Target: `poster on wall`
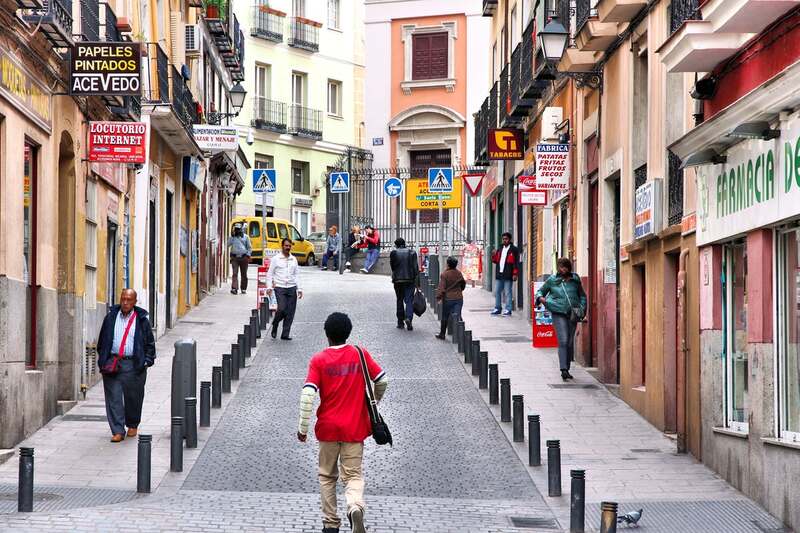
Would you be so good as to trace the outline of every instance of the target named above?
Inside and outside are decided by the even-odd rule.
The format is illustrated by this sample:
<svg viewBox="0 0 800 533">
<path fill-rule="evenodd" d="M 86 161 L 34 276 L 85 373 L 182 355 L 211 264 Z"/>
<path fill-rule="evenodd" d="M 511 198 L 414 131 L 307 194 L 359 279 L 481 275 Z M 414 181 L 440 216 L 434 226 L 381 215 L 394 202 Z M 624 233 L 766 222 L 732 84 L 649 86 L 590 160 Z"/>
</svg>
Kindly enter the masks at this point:
<svg viewBox="0 0 800 533">
<path fill-rule="evenodd" d="M 532 346 L 538 348 L 558 347 L 558 343 L 553 324 L 552 315 L 543 305 L 534 305 L 532 308 L 533 317 L 532 330 Z M 543 282 L 535 282 L 532 288 L 531 301 L 535 301 L 535 295 L 543 285 Z"/>
<path fill-rule="evenodd" d="M 89 122 L 89 161 L 94 162 L 143 164 L 146 162 L 145 145 L 147 125 L 139 122 Z"/>
<path fill-rule="evenodd" d="M 538 189 L 543 190 L 562 190 L 567 191 L 569 186 L 570 170 L 570 146 L 566 144 L 539 143 L 536 147 L 536 184 Z"/>
<path fill-rule="evenodd" d="M 189 241 L 189 237 L 187 229 L 183 225 L 180 228 L 180 236 L 179 240 L 180 246 L 180 255 L 184 257 L 188 256 Z"/>
<path fill-rule="evenodd" d="M 80 42 L 75 44 L 71 52 L 69 90 L 70 96 L 141 96 L 141 42 Z"/>
<path fill-rule="evenodd" d="M 198 251 L 199 247 L 198 242 L 198 231 L 193 229 L 191 239 L 191 273 L 198 273 L 198 257 L 199 253 Z"/>
</svg>

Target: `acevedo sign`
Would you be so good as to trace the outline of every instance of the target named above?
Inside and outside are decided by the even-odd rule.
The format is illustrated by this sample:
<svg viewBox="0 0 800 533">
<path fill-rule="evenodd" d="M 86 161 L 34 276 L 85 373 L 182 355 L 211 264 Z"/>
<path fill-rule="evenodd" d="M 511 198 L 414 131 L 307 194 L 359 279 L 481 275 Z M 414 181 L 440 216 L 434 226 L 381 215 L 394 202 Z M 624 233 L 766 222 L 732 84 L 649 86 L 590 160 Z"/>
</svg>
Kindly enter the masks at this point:
<svg viewBox="0 0 800 533">
<path fill-rule="evenodd" d="M 568 190 L 570 173 L 570 148 L 568 144 L 561 144 L 541 143 L 536 146 L 536 164 L 537 188 L 541 190 Z"/>
<path fill-rule="evenodd" d="M 135 42 L 81 42 L 74 45 L 71 55 L 70 95 L 77 96 L 99 95 L 104 96 L 141 96 L 141 43 Z"/>
<path fill-rule="evenodd" d="M 139 122 L 89 122 L 89 161 L 94 162 L 144 164 L 146 160 L 145 148 L 147 125 Z"/>
</svg>

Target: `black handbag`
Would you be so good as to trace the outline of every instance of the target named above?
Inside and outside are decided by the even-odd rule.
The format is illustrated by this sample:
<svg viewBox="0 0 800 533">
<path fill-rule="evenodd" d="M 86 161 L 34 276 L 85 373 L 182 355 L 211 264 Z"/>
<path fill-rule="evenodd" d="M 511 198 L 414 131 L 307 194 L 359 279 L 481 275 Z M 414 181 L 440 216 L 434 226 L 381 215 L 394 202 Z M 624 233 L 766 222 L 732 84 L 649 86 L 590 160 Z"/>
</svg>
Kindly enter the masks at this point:
<svg viewBox="0 0 800 533">
<path fill-rule="evenodd" d="M 377 406 L 372 385 L 372 380 L 370 379 L 363 352 L 360 347 L 356 346 L 359 356 L 366 389 L 366 402 L 372 429 L 372 436 L 377 445 L 393 444 L 391 434 L 389 429 L 379 412 Z"/>
<path fill-rule="evenodd" d="M 413 297 L 413 311 L 418 317 L 423 315 L 427 308 L 427 306 L 424 294 L 418 289 L 415 288 L 415 293 Z"/>
</svg>

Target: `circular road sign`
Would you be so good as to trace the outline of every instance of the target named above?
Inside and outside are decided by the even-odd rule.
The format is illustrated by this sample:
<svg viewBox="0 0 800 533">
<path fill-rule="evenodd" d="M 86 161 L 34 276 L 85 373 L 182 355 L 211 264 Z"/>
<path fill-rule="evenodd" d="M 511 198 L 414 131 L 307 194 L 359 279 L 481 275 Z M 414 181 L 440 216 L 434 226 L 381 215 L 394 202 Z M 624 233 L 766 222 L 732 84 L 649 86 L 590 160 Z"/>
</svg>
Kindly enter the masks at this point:
<svg viewBox="0 0 800 533">
<path fill-rule="evenodd" d="M 402 182 L 399 178 L 393 177 L 386 180 L 384 184 L 384 191 L 387 196 L 391 198 L 399 197 L 402 192 Z"/>
</svg>

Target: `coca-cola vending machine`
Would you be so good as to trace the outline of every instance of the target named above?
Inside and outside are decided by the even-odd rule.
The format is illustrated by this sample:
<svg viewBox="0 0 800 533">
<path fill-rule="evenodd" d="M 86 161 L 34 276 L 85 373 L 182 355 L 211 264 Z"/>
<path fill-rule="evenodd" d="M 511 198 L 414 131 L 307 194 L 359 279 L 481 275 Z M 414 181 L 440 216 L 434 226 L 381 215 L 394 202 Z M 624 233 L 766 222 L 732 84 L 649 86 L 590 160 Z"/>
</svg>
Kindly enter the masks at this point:
<svg viewBox="0 0 800 533">
<path fill-rule="evenodd" d="M 538 348 L 553 348 L 558 346 L 557 338 L 553 324 L 552 315 L 543 305 L 533 305 L 532 308 L 532 346 Z M 534 282 L 532 289 L 531 301 L 535 303 L 535 295 L 544 283 L 542 282 Z"/>
</svg>

